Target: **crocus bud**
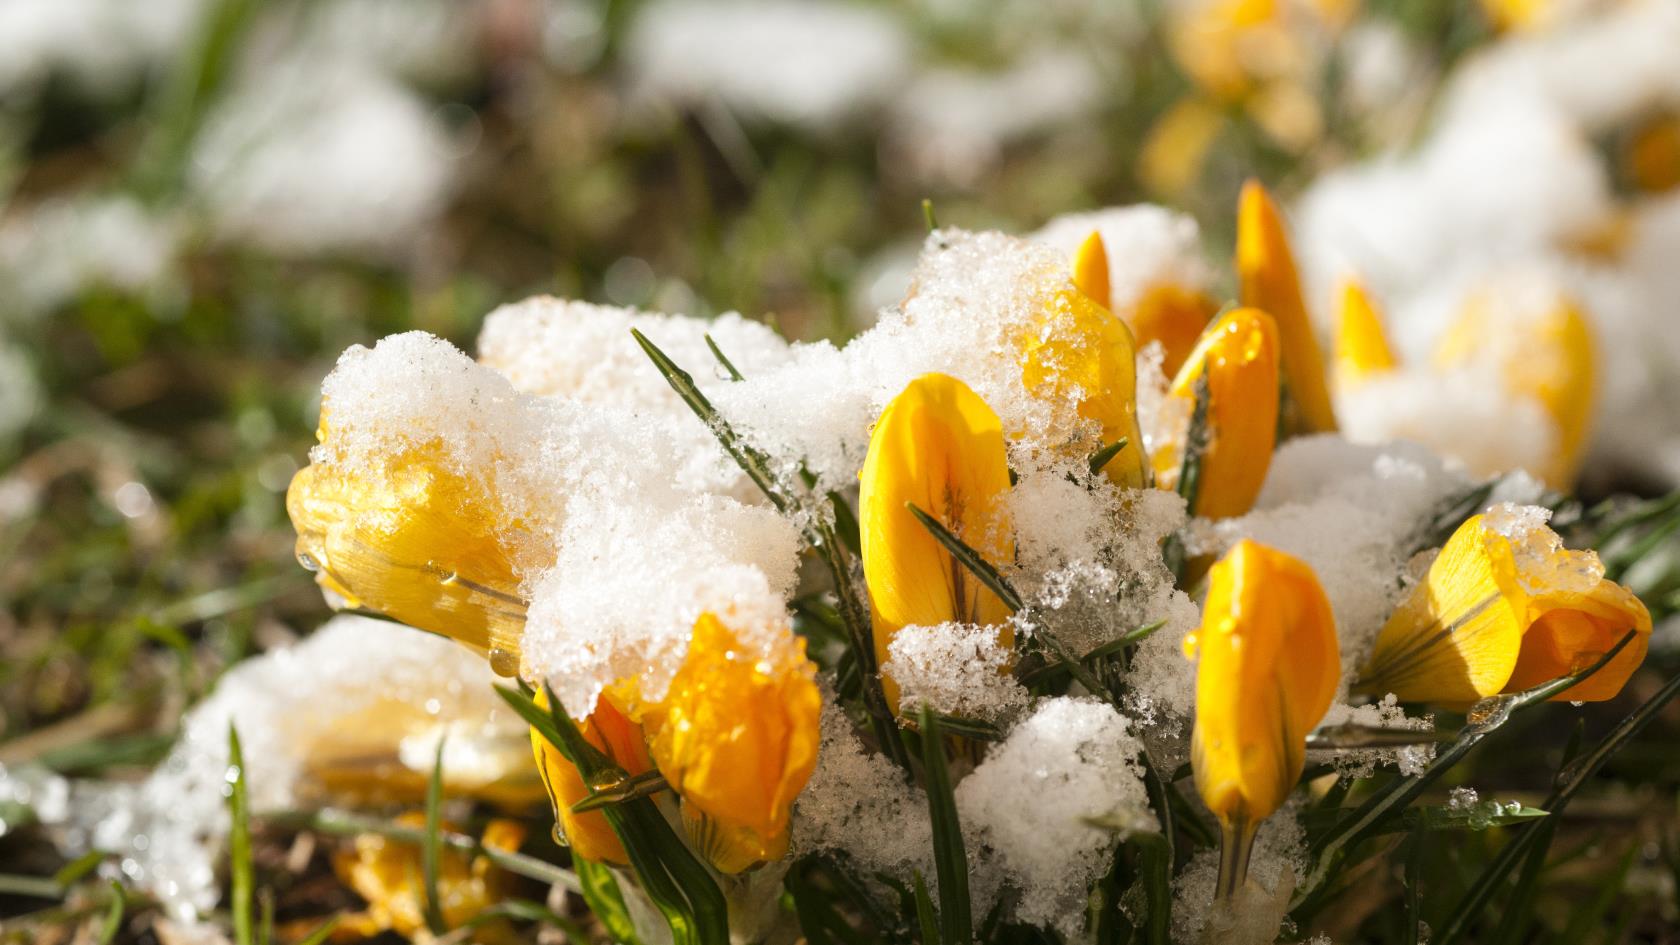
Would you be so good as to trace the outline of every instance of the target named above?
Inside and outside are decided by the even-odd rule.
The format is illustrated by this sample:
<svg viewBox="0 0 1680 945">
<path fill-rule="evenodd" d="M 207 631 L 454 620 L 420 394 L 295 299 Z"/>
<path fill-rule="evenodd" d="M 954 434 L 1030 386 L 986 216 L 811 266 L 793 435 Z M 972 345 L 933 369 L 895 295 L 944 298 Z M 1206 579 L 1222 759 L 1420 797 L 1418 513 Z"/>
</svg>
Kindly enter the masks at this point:
<svg viewBox="0 0 1680 945">
<path fill-rule="evenodd" d="M 1366 293 L 1358 282 L 1350 279 L 1344 283 L 1335 339 L 1335 358 L 1337 387 L 1345 391 L 1372 377 L 1391 372 L 1399 366 L 1385 335 L 1382 320 Z"/>
<path fill-rule="evenodd" d="M 1193 410 L 1199 386 L 1206 382 L 1207 411 L 1197 479 L 1191 506 L 1192 513 L 1213 519 L 1243 514 L 1251 508 L 1265 480 L 1275 443 L 1279 398 L 1279 332 L 1271 316 L 1255 308 L 1241 308 L 1229 311 L 1210 326 L 1174 380 L 1168 395 L 1179 403 L 1179 424 L 1153 450 L 1157 486 L 1177 488 L 1191 431 Z"/>
<path fill-rule="evenodd" d="M 1327 387 L 1323 358 L 1303 299 L 1296 267 L 1279 209 L 1260 183 L 1251 180 L 1243 186 L 1239 208 L 1236 265 L 1240 281 L 1241 304 L 1262 309 L 1275 318 L 1282 347 L 1283 372 L 1293 407 L 1290 425 L 1300 432 L 1324 432 L 1338 429 Z"/>
<path fill-rule="evenodd" d="M 1577 701 L 1612 699 L 1644 659 L 1653 625 L 1648 610 L 1630 590 L 1606 578 L 1596 552 L 1569 550 L 1546 524 L 1544 511 L 1505 504 L 1469 519 L 1454 533 L 1417 584 L 1383 627 L 1354 688 L 1375 695 L 1394 693 L 1400 700 L 1465 705 L 1497 693 L 1520 691 L 1593 664 L 1631 630 L 1638 634 L 1611 663 L 1556 698 Z"/>
<path fill-rule="evenodd" d="M 794 635 L 790 626 L 779 627 L 767 653 L 747 643 L 712 613 L 703 613 L 696 622 L 686 658 L 663 699 L 643 716 L 652 735 L 651 752 L 658 769 L 681 799 L 683 820 L 695 845 L 720 872 L 735 873 L 758 863 L 779 859 L 786 853 L 791 806 L 814 770 L 820 737 L 821 698 L 815 682 L 816 666 L 806 657 L 804 640 Z"/>
<path fill-rule="evenodd" d="M 874 645 L 878 662 L 885 664 L 891 639 L 906 626 L 934 626 L 952 621 L 997 627 L 1002 644 L 1010 646 L 1009 607 L 970 574 L 906 507 L 913 503 L 996 565 L 1013 560 L 1013 541 L 1001 498 L 1010 485 L 1003 430 L 998 416 L 963 382 L 939 373 L 918 377 L 890 402 L 875 425 L 860 477 L 859 514 L 863 566 L 871 603 Z M 881 678 L 889 705 L 898 707 L 899 691 L 890 675 Z"/>
<path fill-rule="evenodd" d="M 1192 737 L 1192 763 L 1197 790 L 1222 827 L 1225 848 L 1219 883 L 1219 898 L 1227 898 L 1243 883 L 1249 847 L 1258 823 L 1281 807 L 1303 771 L 1306 736 L 1327 712 L 1340 676 L 1339 649 L 1331 607 L 1311 567 L 1291 556 L 1247 539 L 1236 543 L 1210 570 L 1201 628 L 1184 643 L 1187 656 L 1197 657 L 1196 716 Z"/>
</svg>

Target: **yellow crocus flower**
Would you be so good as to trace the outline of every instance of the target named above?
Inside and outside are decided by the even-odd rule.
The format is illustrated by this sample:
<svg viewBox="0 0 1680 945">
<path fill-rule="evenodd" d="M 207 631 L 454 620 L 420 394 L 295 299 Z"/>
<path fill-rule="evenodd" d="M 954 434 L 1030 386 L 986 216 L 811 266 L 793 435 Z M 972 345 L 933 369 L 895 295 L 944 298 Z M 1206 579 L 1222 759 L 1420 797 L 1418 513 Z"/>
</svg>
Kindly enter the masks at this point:
<svg viewBox="0 0 1680 945">
<path fill-rule="evenodd" d="M 1339 389 L 1346 390 L 1374 376 L 1394 371 L 1399 365 L 1385 334 L 1381 317 L 1363 288 L 1357 281 L 1349 279 L 1344 284 L 1335 340 L 1336 379 Z"/>
<path fill-rule="evenodd" d="M 1161 284 L 1145 290 L 1132 308 L 1118 312 L 1131 327 L 1140 348 L 1152 342 L 1160 342 L 1163 352 L 1162 369 L 1170 378 L 1180 370 L 1220 306 L 1216 299 L 1204 292 L 1170 284 Z"/>
<path fill-rule="evenodd" d="M 1464 705 L 1500 692 L 1517 692 L 1592 664 L 1632 629 L 1639 634 L 1609 665 L 1556 698 L 1577 701 L 1611 699 L 1643 660 L 1652 628 L 1650 613 L 1630 590 L 1605 578 L 1595 552 L 1565 549 L 1558 536 L 1542 523 L 1524 521 L 1506 507 L 1473 517 L 1457 529 L 1418 584 L 1385 624 L 1354 688 L 1375 695 L 1394 693 L 1400 700 Z"/>
<path fill-rule="evenodd" d="M 1622 161 L 1624 173 L 1641 190 L 1656 193 L 1668 191 L 1680 186 L 1680 115 L 1669 114 L 1647 122 L 1634 133 Z"/>
<path fill-rule="evenodd" d="M 1275 442 L 1279 396 L 1279 331 L 1269 314 L 1254 308 L 1238 308 L 1224 314 L 1210 326 L 1173 381 L 1168 395 L 1184 403 L 1182 426 L 1153 450 L 1157 485 L 1169 489 L 1177 487 L 1198 385 L 1205 376 L 1209 395 L 1206 419 L 1207 443 L 1202 453 L 1200 476 L 1191 512 L 1207 518 L 1223 518 L 1243 514 L 1251 508 L 1265 480 Z"/>
<path fill-rule="evenodd" d="M 629 861 L 622 843 L 602 812 L 597 810 L 574 813 L 571 808 L 592 793 L 575 766 L 534 727 L 530 731 L 531 747 L 541 778 L 549 796 L 560 833 L 575 855 L 587 860 L 625 866 Z M 630 720 L 606 696 L 602 696 L 591 714 L 579 723 L 579 730 L 586 741 L 605 754 L 632 778 L 653 768 L 642 726 Z M 539 708 L 548 709 L 547 693 L 539 691 L 534 698 Z"/>
<path fill-rule="evenodd" d="M 1292 428 L 1302 432 L 1336 431 L 1337 424 L 1327 387 L 1322 355 L 1303 299 L 1295 262 L 1279 209 L 1261 183 L 1250 179 L 1243 187 L 1239 206 L 1236 266 L 1240 281 L 1240 299 L 1242 304 L 1263 309 L 1276 320 L 1282 347 L 1283 370 L 1293 408 Z"/>
<path fill-rule="evenodd" d="M 287 493 L 287 510 L 298 535 L 296 550 L 300 563 L 315 572 L 317 583 L 343 600 L 346 606 L 374 611 L 417 628 L 448 636 L 487 654 L 499 675 L 513 675 L 518 669 L 519 642 L 525 620 L 526 602 L 520 597 L 509 536 L 519 531 L 485 485 L 449 467 L 439 443 L 407 447 L 387 457 L 381 471 L 351 470 L 319 462 L 296 473 Z"/>
<path fill-rule="evenodd" d="M 722 872 L 733 873 L 786 855 L 792 804 L 813 773 L 820 737 L 821 698 L 815 680 L 816 666 L 805 656 L 805 642 L 787 626 L 769 656 L 755 653 L 713 613 L 703 613 L 696 622 L 686 658 L 659 704 L 649 709 L 643 721 L 654 734 L 650 744 L 653 761 L 682 801 L 683 820 L 696 847 Z"/>
<path fill-rule="evenodd" d="M 964 569 L 906 507 L 910 503 L 930 515 L 995 565 L 1013 561 L 1013 542 L 1001 500 L 1011 485 L 1000 418 L 964 382 L 936 372 L 916 379 L 889 403 L 875 426 L 860 477 L 859 516 L 863 566 L 871 603 L 874 647 L 879 664 L 887 662 L 889 642 L 905 626 L 932 626 L 954 621 L 997 627 L 1002 644 L 1012 646 L 1008 606 Z M 890 675 L 881 675 L 888 704 L 898 709 L 900 691 Z"/>
<path fill-rule="evenodd" d="M 1306 736 L 1327 712 L 1340 677 L 1340 657 L 1332 610 L 1311 567 L 1289 555 L 1247 539 L 1237 543 L 1210 569 L 1200 631 L 1185 640 L 1186 656 L 1199 659 L 1196 677 L 1196 713 L 1191 750 L 1195 783 L 1205 803 L 1222 825 L 1223 849 L 1218 898 L 1227 898 L 1243 885 L 1248 853 L 1257 824 L 1281 807 L 1303 771 Z"/>
<path fill-rule="evenodd" d="M 339 928 L 360 938 L 373 938 L 388 930 L 417 943 L 433 940 L 425 921 L 426 890 L 420 845 L 373 834 L 356 835 L 352 848 L 334 856 L 332 866 L 339 878 L 368 902 L 364 912 L 346 914 Z M 510 875 L 494 867 L 488 858 L 445 845 L 440 852 L 436 885 L 440 897 L 439 910 L 447 927 L 457 929 L 518 891 Z M 486 827 L 480 841 L 487 848 L 509 852 L 516 851 L 524 839 L 524 829 L 513 821 L 493 820 Z M 499 920 L 478 928 L 476 942 L 511 943 L 519 939 L 507 922 Z M 395 825 L 411 829 L 425 829 L 425 814 L 414 810 L 397 817 Z M 456 825 L 445 823 L 443 830 L 456 833 Z"/>
<path fill-rule="evenodd" d="M 1017 339 L 1023 384 L 1035 398 L 1075 403 L 1078 417 L 1099 424 L 1101 443 L 1086 444 L 1088 454 L 1124 438 L 1128 444 L 1103 467 L 1104 471 L 1115 484 L 1135 489 L 1147 484 L 1147 469 L 1136 412 L 1136 347 L 1129 328 L 1106 307 L 1106 298 L 1099 300 L 1071 283 L 1043 299 L 1041 317 Z M 1075 266 L 1092 287 L 1107 291 L 1106 254 L 1099 259 L 1104 274 L 1101 287 L 1093 282 L 1102 240 L 1093 233 Z"/>
<path fill-rule="evenodd" d="M 1542 469 L 1531 470 L 1554 488 L 1570 488 L 1586 452 L 1596 399 L 1595 338 L 1581 310 L 1569 299 L 1560 297 L 1540 318 L 1496 317 L 1496 302 L 1484 295 L 1472 299 L 1439 343 L 1434 362 L 1443 370 L 1490 368 L 1497 372 L 1507 392 L 1536 401 L 1553 422 L 1558 438 L 1551 460 Z"/>
</svg>

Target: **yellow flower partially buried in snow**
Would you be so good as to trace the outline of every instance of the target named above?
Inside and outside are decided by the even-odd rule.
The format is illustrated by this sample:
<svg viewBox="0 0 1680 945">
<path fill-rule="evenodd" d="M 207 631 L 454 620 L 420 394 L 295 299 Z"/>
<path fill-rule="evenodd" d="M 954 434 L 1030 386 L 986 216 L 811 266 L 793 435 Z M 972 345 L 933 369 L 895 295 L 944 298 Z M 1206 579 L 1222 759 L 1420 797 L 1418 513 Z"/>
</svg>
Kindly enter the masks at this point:
<svg viewBox="0 0 1680 945">
<path fill-rule="evenodd" d="M 1093 233 L 1078 253 L 1074 262 L 1075 282 L 1041 300 L 1042 314 L 1018 340 L 1023 384 L 1036 399 L 1075 402 L 1078 417 L 1099 424 L 1101 442 L 1084 444 L 1087 455 L 1125 438 L 1128 444 L 1104 466 L 1104 471 L 1114 483 L 1135 489 L 1147 483 L 1147 471 L 1136 413 L 1136 347 L 1128 327 L 1106 308 L 1108 263 L 1100 237 Z"/>
<path fill-rule="evenodd" d="M 1240 284 L 1240 301 L 1245 305 L 1263 309 L 1276 320 L 1282 348 L 1283 371 L 1291 407 L 1287 425 L 1296 432 L 1324 432 L 1338 429 L 1327 386 L 1323 358 L 1302 295 L 1298 274 L 1282 217 L 1273 199 L 1259 182 L 1250 179 L 1243 187 L 1239 206 L 1236 263 Z"/>
<path fill-rule="evenodd" d="M 1190 511 L 1206 518 L 1222 518 L 1243 514 L 1251 508 L 1266 478 L 1275 442 L 1279 400 L 1279 344 L 1277 327 L 1269 315 L 1255 308 L 1238 308 L 1226 313 L 1211 325 L 1174 380 L 1168 395 L 1179 403 L 1183 422 L 1153 449 L 1157 485 L 1169 489 L 1178 488 L 1198 388 L 1206 380 L 1207 410 L 1199 473 Z"/>
<path fill-rule="evenodd" d="M 1402 700 L 1463 705 L 1500 692 L 1516 692 L 1593 664 L 1631 630 L 1638 634 L 1609 665 L 1556 698 L 1577 701 L 1598 701 L 1614 697 L 1645 656 L 1653 623 L 1647 609 L 1629 589 L 1606 579 L 1596 553 L 1566 549 L 1539 512 L 1504 505 L 1465 521 L 1442 549 L 1425 576 L 1385 624 L 1354 688 L 1375 695 L 1393 693 Z"/>
<path fill-rule="evenodd" d="M 1094 230 L 1075 254 L 1074 282 L 1084 294 L 1108 308 L 1131 330 L 1133 347 L 1140 350 L 1153 342 L 1161 343 L 1163 351 L 1162 370 L 1170 377 L 1179 370 L 1219 307 L 1218 302 L 1203 290 L 1164 281 L 1145 286 L 1136 296 L 1119 304 L 1115 301 L 1105 243 L 1099 233 Z"/>
<path fill-rule="evenodd" d="M 1484 293 L 1471 299 L 1439 344 L 1435 353 L 1435 365 L 1442 370 L 1488 371 L 1496 375 L 1509 394 L 1534 400 L 1552 421 L 1558 438 L 1549 463 L 1534 472 L 1555 488 L 1569 488 L 1579 469 L 1587 446 L 1596 400 L 1596 348 L 1592 331 L 1578 305 L 1564 296 L 1556 296 L 1537 317 L 1513 302 Z"/>
<path fill-rule="evenodd" d="M 550 798 L 561 835 L 578 858 L 621 866 L 628 865 L 629 860 L 620 839 L 600 810 L 574 813 L 571 808 L 592 793 L 575 766 L 534 727 L 530 731 L 531 748 L 541 777 Z M 590 715 L 578 724 L 579 731 L 588 742 L 606 755 L 631 778 L 653 768 L 642 726 L 630 720 L 604 694 Z M 546 693 L 539 691 L 534 699 L 543 710 L 548 707 Z"/>
<path fill-rule="evenodd" d="M 363 833 L 355 838 L 353 848 L 335 855 L 332 865 L 337 876 L 367 901 L 366 911 L 349 915 L 339 929 L 368 939 L 388 930 L 417 943 L 433 940 L 425 921 L 426 890 L 420 844 Z M 487 909 L 517 892 L 510 876 L 494 867 L 488 859 L 446 845 L 439 856 L 437 883 L 440 911 L 447 928 L 460 928 Z M 517 850 L 524 837 L 524 829 L 512 821 L 491 820 L 480 841 L 487 848 L 510 852 Z M 499 943 L 519 941 L 517 936 L 504 920 L 478 927 L 476 941 Z M 396 825 L 416 830 L 425 829 L 425 815 L 412 811 L 397 818 Z M 454 825 L 444 824 L 443 829 L 454 833 Z"/>
<path fill-rule="evenodd" d="M 517 672 L 519 643 L 527 604 L 520 596 L 509 537 L 520 530 L 483 483 L 450 467 L 440 443 L 410 445 L 388 456 L 379 470 L 349 469 L 318 463 L 296 473 L 287 493 L 287 509 L 298 536 L 296 546 L 299 562 L 316 573 L 316 581 L 350 606 L 374 611 L 414 627 L 451 637 L 488 655 L 495 670 L 504 676 Z M 330 435 L 323 418 L 321 439 Z"/>
<path fill-rule="evenodd" d="M 1372 377 L 1394 371 L 1399 365 L 1385 334 L 1381 317 L 1363 287 L 1356 281 L 1350 279 L 1344 283 L 1335 339 L 1335 371 L 1338 389 L 1347 390 Z"/>
<path fill-rule="evenodd" d="M 1246 539 L 1233 546 L 1210 570 L 1201 628 L 1185 642 L 1186 655 L 1198 659 L 1196 685 L 1196 716 L 1192 739 L 1192 764 L 1198 792 L 1222 826 L 1226 862 L 1221 867 L 1219 898 L 1226 898 L 1243 883 L 1248 849 L 1258 823 L 1279 809 L 1297 782 L 1304 766 L 1306 736 L 1327 711 L 1341 675 L 1339 649 L 1331 607 L 1311 567 L 1292 556 Z"/>
<path fill-rule="evenodd" d="M 786 627 L 768 655 L 758 654 L 712 613 L 703 613 L 696 623 L 685 661 L 673 678 L 666 697 L 643 716 L 652 737 L 650 752 L 659 770 L 682 799 L 682 814 L 692 842 L 720 870 L 730 874 L 781 857 L 787 852 L 789 819 L 793 802 L 813 773 L 820 737 L 821 698 L 815 682 L 816 666 L 805 656 L 805 642 Z"/>
<path fill-rule="evenodd" d="M 961 566 L 906 507 L 911 503 L 938 521 L 995 565 L 1013 561 L 1013 540 L 1001 501 L 1010 486 L 1004 436 L 998 416 L 965 383 L 943 374 L 927 374 L 911 382 L 885 409 L 875 426 L 860 477 L 859 514 L 863 566 L 872 608 L 874 646 L 879 663 L 887 662 L 889 642 L 905 626 L 933 626 L 953 621 L 997 627 L 1003 646 L 1012 645 L 1008 607 Z M 889 705 L 898 708 L 898 686 L 884 673 L 882 682 Z"/>
</svg>

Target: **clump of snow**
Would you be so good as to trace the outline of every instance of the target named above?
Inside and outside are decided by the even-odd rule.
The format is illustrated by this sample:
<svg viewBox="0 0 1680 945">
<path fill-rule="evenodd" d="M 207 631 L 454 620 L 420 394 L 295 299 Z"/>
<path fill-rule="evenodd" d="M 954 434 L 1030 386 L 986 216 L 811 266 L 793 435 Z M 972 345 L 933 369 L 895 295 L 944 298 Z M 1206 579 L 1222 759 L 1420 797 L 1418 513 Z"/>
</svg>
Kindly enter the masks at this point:
<svg viewBox="0 0 1680 945">
<path fill-rule="evenodd" d="M 825 131 L 886 99 L 896 88 L 910 64 L 910 43 L 903 24 L 884 8 L 819 0 L 800 2 L 745 3 L 740 0 L 663 0 L 638 8 L 625 41 L 625 56 L 632 78 L 632 94 L 682 105 L 724 104 L 748 118 L 762 118 Z"/>
<path fill-rule="evenodd" d="M 1589 593 L 1604 580 L 1604 568 L 1596 552 L 1591 550 L 1565 552 L 1560 537 L 1547 526 L 1552 512 L 1542 507 L 1502 503 L 1489 508 L 1484 519 L 1485 527 L 1509 540 L 1519 581 L 1529 593 Z"/>
<path fill-rule="evenodd" d="M 203 0 L 162 0 L 136 4 L 125 0 L 9 0 L 0 6 L 0 92 L 33 92 L 54 75 L 67 75 L 78 88 L 96 95 L 112 94 L 138 78 L 140 71 L 177 53 L 187 42 L 208 4 Z"/>
<path fill-rule="evenodd" d="M 880 667 L 901 689 L 900 708 L 907 713 L 924 704 L 934 711 L 956 717 L 995 721 L 1008 717 L 1027 705 L 1028 693 L 1008 672 L 1016 658 L 1012 649 L 999 644 L 998 628 L 958 623 L 949 623 L 936 626 L 905 626 L 896 633 L 888 648 L 889 657 Z"/>
<path fill-rule="evenodd" d="M 0 283 L 12 305 L 25 314 L 41 313 L 70 300 L 86 289 L 104 287 L 143 292 L 164 283 L 181 237 L 179 224 L 173 219 L 149 210 L 133 197 L 85 195 L 49 198 L 34 206 L 17 210 L 0 222 Z"/>
<path fill-rule="evenodd" d="M 444 775 L 451 793 L 468 794 L 503 780 L 530 778 L 527 727 L 492 689 L 494 677 L 482 656 L 446 640 L 384 621 L 339 615 L 302 642 L 243 662 L 223 676 L 213 693 L 186 716 L 180 741 L 147 780 L 139 784 L 71 783 L 69 803 L 36 808 L 71 857 L 95 848 L 116 855 L 112 866 L 127 881 L 157 896 L 177 918 L 188 920 L 210 911 L 219 896 L 214 870 L 229 828 L 224 799 L 229 775 L 229 726 L 237 727 L 242 745 L 251 811 L 262 814 L 320 801 L 329 787 L 317 775 L 335 757 L 377 759 L 421 784 L 430 773 L 436 741 L 447 736 L 454 749 L 446 754 Z"/>
<path fill-rule="evenodd" d="M 1306 836 L 1297 819 L 1299 801 L 1293 801 L 1259 825 L 1251 855 L 1247 882 L 1228 909 L 1212 904 L 1218 873 L 1219 851 L 1217 847 L 1199 851 L 1174 882 L 1173 938 L 1175 942 L 1219 941 L 1231 945 L 1263 945 L 1274 941 L 1285 922 L 1290 899 L 1297 884 L 1304 878 Z"/>
<path fill-rule="evenodd" d="M 1090 885 L 1108 868 L 1110 855 L 1124 833 L 1156 830 L 1137 761 L 1141 746 L 1130 730 L 1129 722 L 1106 703 L 1068 698 L 1044 699 L 954 790 L 966 834 L 972 831 L 981 850 L 997 859 L 1002 881 L 1022 894 L 1015 913 L 1024 922 L 1055 926 L 1068 936 L 1077 935 Z M 1114 824 L 1119 828 L 1093 825 L 1094 819 Z"/>
</svg>

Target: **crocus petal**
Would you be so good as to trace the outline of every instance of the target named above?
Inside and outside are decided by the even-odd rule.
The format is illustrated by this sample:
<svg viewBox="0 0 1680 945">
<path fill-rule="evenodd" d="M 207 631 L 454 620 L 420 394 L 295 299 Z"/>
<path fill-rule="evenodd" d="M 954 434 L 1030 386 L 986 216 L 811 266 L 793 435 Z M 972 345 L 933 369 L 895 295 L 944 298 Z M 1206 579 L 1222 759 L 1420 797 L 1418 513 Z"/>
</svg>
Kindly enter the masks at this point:
<svg viewBox="0 0 1680 945">
<path fill-rule="evenodd" d="M 1011 615 L 1006 605 L 959 564 L 906 507 L 909 502 L 939 521 L 994 564 L 1013 560 L 1013 541 L 999 500 L 1010 485 L 1004 437 L 998 416 L 964 383 L 945 375 L 929 373 L 910 383 L 886 408 L 875 426 L 860 477 L 859 514 L 863 566 L 870 596 L 876 657 L 884 664 L 892 637 L 907 625 L 934 626 L 951 621 L 999 626 Z M 890 677 L 882 676 L 889 704 L 897 706 L 898 689 Z"/>
<path fill-rule="evenodd" d="M 1071 285 L 1045 299 L 1041 316 L 1030 331 L 1018 339 L 1024 387 L 1036 398 L 1061 402 L 1074 401 L 1079 417 L 1098 424 L 1101 442 L 1082 444 L 1083 457 L 1125 437 L 1127 445 L 1104 466 L 1104 472 L 1117 484 L 1131 488 L 1143 487 L 1149 479 L 1136 412 L 1136 347 L 1128 327 L 1102 304 Z"/>
<path fill-rule="evenodd" d="M 1344 284 L 1335 342 L 1336 383 L 1344 391 L 1371 377 L 1393 371 L 1399 365 L 1384 332 L 1382 320 L 1365 291 L 1357 281 L 1349 280 Z"/>
<path fill-rule="evenodd" d="M 659 720 L 650 748 L 657 767 L 680 797 L 692 840 L 720 871 L 735 872 L 786 853 L 791 806 L 815 769 L 822 701 L 815 682 L 816 666 L 805 657 L 805 642 L 785 626 L 768 656 L 754 651 L 712 613 L 705 613 L 696 621 L 687 656 L 653 717 Z"/>
<path fill-rule="evenodd" d="M 1355 687 L 1373 694 L 1393 693 L 1402 700 L 1461 705 L 1501 692 L 1519 691 L 1592 664 L 1632 629 L 1639 634 L 1613 663 L 1557 698 L 1590 702 L 1613 697 L 1644 658 L 1652 625 L 1648 611 L 1630 591 L 1606 579 L 1595 552 L 1565 549 L 1557 535 L 1544 525 L 1520 516 L 1507 505 L 1471 518 L 1456 531 L 1418 584 L 1385 624 Z"/>
<path fill-rule="evenodd" d="M 1207 293 L 1170 284 L 1161 284 L 1145 290 L 1131 309 L 1119 313 L 1132 329 L 1137 346 L 1141 349 L 1153 342 L 1159 342 L 1163 351 L 1162 369 L 1170 378 L 1178 373 L 1220 307 L 1218 302 Z"/>
<path fill-rule="evenodd" d="M 1197 787 L 1208 807 L 1224 824 L 1255 823 L 1279 809 L 1303 770 L 1306 736 L 1327 712 L 1340 676 L 1340 657 L 1333 616 L 1327 599 L 1311 568 L 1296 558 L 1249 540 L 1242 540 L 1211 568 L 1201 630 L 1186 645 L 1187 653 L 1198 656 L 1195 723 L 1192 740 L 1192 761 Z"/>
<path fill-rule="evenodd" d="M 316 572 L 316 582 L 351 606 L 375 611 L 414 627 L 448 636 L 489 655 L 496 671 L 506 676 L 516 672 L 526 609 L 509 553 L 508 537 L 519 531 L 484 485 L 450 469 L 435 446 L 420 445 L 391 456 L 380 473 L 315 464 L 296 473 L 289 488 L 286 505 L 297 534 L 298 560 Z"/>
<path fill-rule="evenodd" d="M 1497 301 L 1484 297 L 1473 298 L 1439 343 L 1434 358 L 1441 369 L 1493 369 L 1509 393 L 1534 399 L 1552 420 L 1558 435 L 1557 449 L 1546 468 L 1532 471 L 1556 488 L 1571 487 L 1587 446 L 1596 399 L 1596 348 L 1593 333 L 1579 307 L 1562 297 L 1539 318 L 1501 317 Z"/>
<path fill-rule="evenodd" d="M 1076 287 L 1088 297 L 1104 307 L 1111 307 L 1109 275 L 1109 263 L 1103 239 L 1098 231 L 1093 231 L 1076 251 L 1073 268 L 1073 280 Z"/>
<path fill-rule="evenodd" d="M 1211 325 L 1174 380 L 1168 395 L 1185 403 L 1183 426 L 1153 450 L 1157 485 L 1173 489 L 1177 484 L 1198 383 L 1205 377 L 1208 389 L 1207 442 L 1202 454 L 1199 482 L 1192 511 L 1204 517 L 1219 518 L 1243 514 L 1251 508 L 1266 477 L 1275 441 L 1279 395 L 1279 333 L 1271 316 L 1255 308 L 1239 308 L 1226 313 Z"/>
<path fill-rule="evenodd" d="M 591 861 L 628 865 L 628 857 L 616 833 L 599 810 L 574 813 L 570 808 L 592 793 L 576 767 L 536 729 L 532 728 L 530 734 L 533 753 L 563 838 L 572 848 L 574 855 Z M 606 698 L 601 698 L 593 713 L 579 724 L 579 731 L 589 743 L 609 757 L 631 777 L 646 772 L 652 767 L 642 727 L 629 719 Z M 535 700 L 538 706 L 547 709 L 546 693 L 538 692 Z"/>
<path fill-rule="evenodd" d="M 1275 318 L 1282 347 L 1283 370 L 1293 407 L 1293 425 L 1303 432 L 1335 431 L 1337 424 L 1327 388 L 1323 358 L 1302 295 L 1297 270 L 1280 213 L 1268 192 L 1256 181 L 1250 180 L 1243 188 L 1239 207 L 1236 264 L 1241 285 L 1240 296 L 1243 305 L 1260 308 Z"/>
</svg>

